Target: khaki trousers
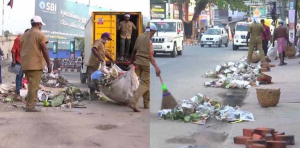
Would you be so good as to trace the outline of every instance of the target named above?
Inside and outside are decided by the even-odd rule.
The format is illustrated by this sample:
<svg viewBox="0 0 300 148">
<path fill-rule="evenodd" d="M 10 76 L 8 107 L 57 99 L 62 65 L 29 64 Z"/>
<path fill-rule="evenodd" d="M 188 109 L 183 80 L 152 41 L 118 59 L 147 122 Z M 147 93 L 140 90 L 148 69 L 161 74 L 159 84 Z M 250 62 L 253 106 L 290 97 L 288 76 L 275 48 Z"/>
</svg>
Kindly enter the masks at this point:
<svg viewBox="0 0 300 148">
<path fill-rule="evenodd" d="M 136 90 L 134 94 L 133 99 L 134 100 L 130 101 L 136 105 L 141 97 L 143 97 L 144 107 L 149 107 L 150 99 L 150 66 L 145 66 L 136 64 L 136 73 L 137 75 L 141 80 L 140 84 L 137 90 Z"/>
<path fill-rule="evenodd" d="M 41 83 L 42 74 L 42 70 L 25 70 L 24 72 L 26 75 L 29 82 L 28 89 L 28 93 L 26 99 L 26 108 L 31 109 L 33 109 L 36 105 L 38 100 L 38 96 L 37 93 L 39 89 L 40 81 Z"/>
<path fill-rule="evenodd" d="M 265 62 L 265 56 L 263 48 L 262 42 L 258 42 L 256 43 L 250 43 L 249 47 L 248 56 L 247 61 L 248 59 L 248 64 L 250 64 L 252 60 L 252 56 L 254 51 L 255 45 L 259 51 L 259 52 L 261 59 L 262 62 Z"/>
</svg>

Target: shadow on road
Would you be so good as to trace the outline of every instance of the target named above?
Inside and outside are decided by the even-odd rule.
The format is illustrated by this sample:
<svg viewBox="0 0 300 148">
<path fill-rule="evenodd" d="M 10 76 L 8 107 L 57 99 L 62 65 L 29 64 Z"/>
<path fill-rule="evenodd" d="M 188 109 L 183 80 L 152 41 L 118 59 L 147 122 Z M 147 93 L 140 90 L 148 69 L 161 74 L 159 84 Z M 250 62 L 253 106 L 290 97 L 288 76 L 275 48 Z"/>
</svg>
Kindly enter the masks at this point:
<svg viewBox="0 0 300 148">
<path fill-rule="evenodd" d="M 244 105 L 244 101 L 245 99 L 248 95 L 248 90 L 246 89 L 242 89 L 244 90 L 230 90 L 226 93 L 219 93 L 218 96 L 220 96 L 223 100 L 222 104 L 223 103 L 225 105 L 229 105 L 234 107 L 237 106 L 242 107 L 240 106 Z"/>
</svg>

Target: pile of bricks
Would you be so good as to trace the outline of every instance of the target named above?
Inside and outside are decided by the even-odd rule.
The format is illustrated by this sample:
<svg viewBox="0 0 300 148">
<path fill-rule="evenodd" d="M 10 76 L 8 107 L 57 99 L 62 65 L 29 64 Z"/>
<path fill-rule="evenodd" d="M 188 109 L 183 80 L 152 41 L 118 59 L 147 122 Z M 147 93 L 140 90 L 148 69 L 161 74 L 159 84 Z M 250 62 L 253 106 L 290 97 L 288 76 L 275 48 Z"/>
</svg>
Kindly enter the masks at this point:
<svg viewBox="0 0 300 148">
<path fill-rule="evenodd" d="M 273 64 L 268 63 L 270 62 L 264 62 L 266 63 L 262 63 L 261 67 L 262 65 L 261 72 L 269 72 L 271 67 L 275 67 L 275 65 Z"/>
<path fill-rule="evenodd" d="M 285 133 L 283 132 L 278 132 L 271 128 L 258 128 L 254 129 L 243 129 L 243 136 L 240 136 L 234 137 L 234 143 L 237 144 L 242 144 L 246 146 L 246 148 L 286 148 L 288 144 L 289 145 L 295 145 L 294 135 L 285 135 Z"/>
</svg>

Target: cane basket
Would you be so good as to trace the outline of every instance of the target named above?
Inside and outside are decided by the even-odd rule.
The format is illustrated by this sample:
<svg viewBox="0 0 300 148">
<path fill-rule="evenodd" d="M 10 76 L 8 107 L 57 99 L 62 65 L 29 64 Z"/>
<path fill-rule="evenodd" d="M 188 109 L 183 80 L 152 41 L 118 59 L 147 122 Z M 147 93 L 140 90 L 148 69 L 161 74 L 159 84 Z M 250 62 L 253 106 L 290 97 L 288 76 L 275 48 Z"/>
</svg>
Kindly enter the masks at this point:
<svg viewBox="0 0 300 148">
<path fill-rule="evenodd" d="M 261 57 L 259 56 L 260 55 L 255 52 L 254 51 L 252 57 L 251 62 L 254 63 L 258 63 L 260 61 Z"/>
<path fill-rule="evenodd" d="M 257 91 L 257 96 L 259 104 L 263 107 L 274 107 L 278 104 L 280 97 L 280 93 L 281 95 L 280 89 L 256 89 Z"/>
<path fill-rule="evenodd" d="M 295 47 L 291 46 L 287 46 L 289 47 L 286 47 L 285 55 L 290 58 L 294 57 L 296 55 L 296 51 Z"/>
</svg>

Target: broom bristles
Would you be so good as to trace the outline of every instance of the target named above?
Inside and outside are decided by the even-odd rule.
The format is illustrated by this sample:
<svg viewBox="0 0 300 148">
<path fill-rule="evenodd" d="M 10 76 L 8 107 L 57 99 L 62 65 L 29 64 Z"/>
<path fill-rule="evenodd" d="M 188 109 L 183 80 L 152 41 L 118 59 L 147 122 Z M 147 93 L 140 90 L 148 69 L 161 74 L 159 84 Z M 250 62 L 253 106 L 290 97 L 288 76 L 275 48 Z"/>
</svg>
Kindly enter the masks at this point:
<svg viewBox="0 0 300 148">
<path fill-rule="evenodd" d="M 162 104 L 161 108 L 162 110 L 165 109 L 174 109 L 177 105 L 178 103 L 177 102 L 170 92 L 166 89 L 167 90 L 163 90 L 162 100 Z"/>
</svg>

